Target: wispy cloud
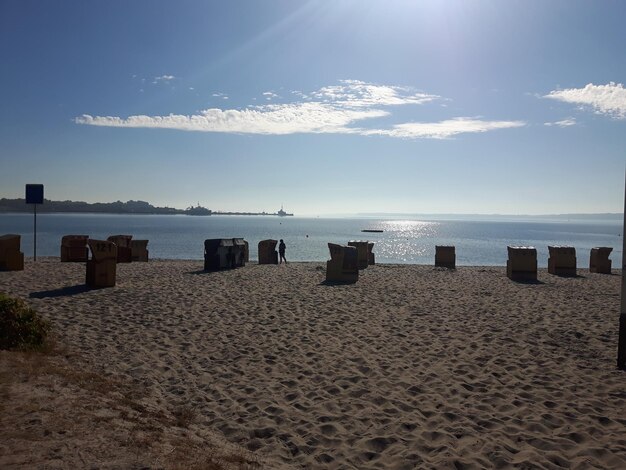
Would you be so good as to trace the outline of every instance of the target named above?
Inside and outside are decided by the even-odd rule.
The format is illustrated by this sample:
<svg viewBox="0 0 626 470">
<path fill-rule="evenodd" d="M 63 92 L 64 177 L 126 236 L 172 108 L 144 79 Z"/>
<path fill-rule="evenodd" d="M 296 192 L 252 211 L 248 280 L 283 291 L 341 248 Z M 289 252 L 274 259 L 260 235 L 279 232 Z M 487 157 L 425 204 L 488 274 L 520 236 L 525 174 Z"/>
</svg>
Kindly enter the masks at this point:
<svg viewBox="0 0 626 470">
<path fill-rule="evenodd" d="M 577 123 L 576 119 L 572 117 L 570 117 L 563 120 L 558 121 L 554 122 L 545 122 L 544 125 L 547 126 L 568 127 L 576 125 Z"/>
<path fill-rule="evenodd" d="M 268 92 L 263 92 L 262 94 L 265 98 L 265 99 L 269 101 L 271 100 L 279 97 L 280 96 L 270 91 L 266 91 Z"/>
<path fill-rule="evenodd" d="M 192 131 L 250 134 L 279 135 L 302 133 L 332 133 L 364 135 L 378 135 L 409 139 L 423 138 L 443 139 L 464 133 L 477 133 L 523 126 L 523 121 L 489 121 L 476 118 L 459 117 L 437 122 L 413 122 L 394 125 L 388 129 L 364 128 L 359 126 L 363 121 L 390 116 L 392 107 L 403 105 L 420 105 L 439 99 L 438 95 L 431 95 L 403 87 L 372 84 L 348 79 L 335 86 L 328 86 L 307 95 L 299 94 L 300 100 L 292 103 L 249 106 L 243 109 L 225 109 L 213 108 L 204 110 L 192 115 L 174 115 L 156 116 L 136 115 L 125 118 L 113 116 L 93 116 L 86 114 L 74 119 L 76 123 L 95 126 L 174 129 Z M 278 96 L 269 90 L 262 95 L 270 99 Z M 229 98 L 221 93 L 213 93 L 213 97 Z"/>
<path fill-rule="evenodd" d="M 475 118 L 463 117 L 456 118 L 435 122 L 419 122 L 398 124 L 387 130 L 369 130 L 362 132 L 367 135 L 377 134 L 410 139 L 415 138 L 445 139 L 453 137 L 456 135 L 466 133 L 481 133 L 500 129 L 515 128 L 525 126 L 526 123 L 522 121 L 488 121 Z"/>
<path fill-rule="evenodd" d="M 224 100 L 228 100 L 229 98 L 226 94 L 222 93 L 217 93 L 217 92 L 212 94 L 213 97 L 220 98 Z"/>
<path fill-rule="evenodd" d="M 621 83 L 611 82 L 605 85 L 595 85 L 591 83 L 582 88 L 574 88 L 559 90 L 554 90 L 543 97 L 546 98 L 557 100 L 578 105 L 581 107 L 590 107 L 598 114 L 602 114 L 617 119 L 626 119 L 626 90 Z"/>
<path fill-rule="evenodd" d="M 163 76 L 154 77 L 152 84 L 164 83 L 168 83 L 176 78 L 175 76 L 171 75 L 161 75 Z"/>
<path fill-rule="evenodd" d="M 371 84 L 356 80 L 344 80 L 338 85 L 323 87 L 318 91 L 311 94 L 312 97 L 323 102 L 330 102 L 340 106 L 359 107 L 386 106 L 412 104 L 423 104 L 440 98 L 440 96 L 422 93 L 415 93 L 409 88 L 403 87 Z"/>
</svg>

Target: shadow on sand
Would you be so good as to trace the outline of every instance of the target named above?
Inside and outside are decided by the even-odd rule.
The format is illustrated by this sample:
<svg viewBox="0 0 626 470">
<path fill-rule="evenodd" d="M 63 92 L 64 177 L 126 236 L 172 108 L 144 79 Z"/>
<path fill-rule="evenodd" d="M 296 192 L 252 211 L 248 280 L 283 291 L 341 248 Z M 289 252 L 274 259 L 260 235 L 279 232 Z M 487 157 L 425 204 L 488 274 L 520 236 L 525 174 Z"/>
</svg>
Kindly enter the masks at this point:
<svg viewBox="0 0 626 470">
<path fill-rule="evenodd" d="M 200 269 L 198 270 L 185 272 L 184 274 L 196 275 L 209 274 L 210 274 L 215 271 L 206 271 L 202 269 Z"/>
<path fill-rule="evenodd" d="M 55 297 L 70 296 L 79 294 L 93 290 L 97 290 L 86 285 L 85 283 L 81 285 L 71 286 L 62 288 L 44 291 L 35 292 L 31 292 L 29 295 L 30 298 L 38 298 L 38 299 Z"/>
<path fill-rule="evenodd" d="M 551 274 L 549 275 L 554 276 L 558 278 L 566 279 L 570 278 L 571 279 L 586 279 L 586 276 L 578 274 L 573 275 L 567 274 Z"/>
<path fill-rule="evenodd" d="M 511 281 L 518 284 L 527 285 L 541 285 L 546 284 L 542 281 L 533 279 L 511 279 Z"/>
<path fill-rule="evenodd" d="M 193 271 L 188 271 L 183 274 L 196 275 L 207 275 L 223 273 L 234 271 L 236 271 L 241 268 L 239 267 L 235 267 L 237 268 L 229 268 L 219 269 L 207 270 L 201 269 Z"/>
<path fill-rule="evenodd" d="M 351 282 L 333 281 L 329 281 L 325 280 L 319 283 L 320 286 L 338 286 L 353 285 L 357 283 L 355 282 Z"/>
</svg>

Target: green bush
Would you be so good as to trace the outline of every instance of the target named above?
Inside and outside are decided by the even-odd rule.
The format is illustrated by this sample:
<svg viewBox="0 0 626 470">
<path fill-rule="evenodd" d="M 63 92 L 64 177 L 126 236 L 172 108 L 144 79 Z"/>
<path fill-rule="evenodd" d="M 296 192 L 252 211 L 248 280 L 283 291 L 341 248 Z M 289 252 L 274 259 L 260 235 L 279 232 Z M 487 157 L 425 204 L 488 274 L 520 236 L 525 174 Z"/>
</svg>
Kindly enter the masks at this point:
<svg viewBox="0 0 626 470">
<path fill-rule="evenodd" d="M 42 318 L 21 299 L 12 298 L 4 294 L 0 293 L 0 349 L 40 349 L 44 345 L 46 337 L 50 329 L 50 323 Z"/>
</svg>

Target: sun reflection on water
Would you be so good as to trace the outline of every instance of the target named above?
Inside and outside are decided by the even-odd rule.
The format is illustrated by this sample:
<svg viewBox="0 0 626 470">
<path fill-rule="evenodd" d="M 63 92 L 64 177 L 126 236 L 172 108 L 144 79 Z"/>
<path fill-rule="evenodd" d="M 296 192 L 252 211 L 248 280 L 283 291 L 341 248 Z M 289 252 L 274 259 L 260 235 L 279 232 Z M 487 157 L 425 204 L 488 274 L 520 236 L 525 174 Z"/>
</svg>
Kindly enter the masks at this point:
<svg viewBox="0 0 626 470">
<path fill-rule="evenodd" d="M 380 224 L 386 235 L 385 239 L 380 241 L 376 246 L 376 250 L 381 257 L 400 260 L 403 262 L 408 262 L 418 256 L 425 256 L 435 249 L 431 242 L 437 234 L 440 223 L 436 222 L 411 220 L 396 220 L 392 221 L 386 221 Z"/>
<path fill-rule="evenodd" d="M 413 236 L 418 236 L 421 234 L 432 234 L 434 229 L 441 223 L 428 221 L 408 220 L 396 220 L 392 221 L 385 221 L 381 223 L 385 231 L 390 232 L 399 232 L 404 234 L 407 233 Z"/>
</svg>

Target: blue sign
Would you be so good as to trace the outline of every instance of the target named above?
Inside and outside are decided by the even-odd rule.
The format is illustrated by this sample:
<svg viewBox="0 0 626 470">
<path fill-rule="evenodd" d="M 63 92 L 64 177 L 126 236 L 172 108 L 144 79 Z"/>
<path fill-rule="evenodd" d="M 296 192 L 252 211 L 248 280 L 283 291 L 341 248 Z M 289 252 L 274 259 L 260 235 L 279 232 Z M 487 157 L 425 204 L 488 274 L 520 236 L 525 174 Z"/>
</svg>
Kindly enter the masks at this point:
<svg viewBox="0 0 626 470">
<path fill-rule="evenodd" d="M 44 188 L 43 184 L 26 184 L 26 204 L 43 204 L 44 200 Z"/>
</svg>

